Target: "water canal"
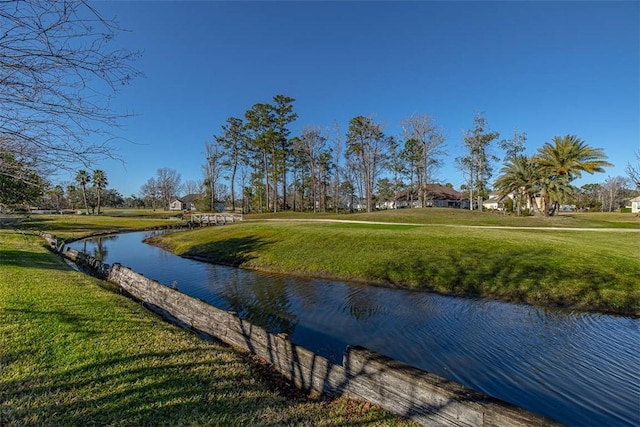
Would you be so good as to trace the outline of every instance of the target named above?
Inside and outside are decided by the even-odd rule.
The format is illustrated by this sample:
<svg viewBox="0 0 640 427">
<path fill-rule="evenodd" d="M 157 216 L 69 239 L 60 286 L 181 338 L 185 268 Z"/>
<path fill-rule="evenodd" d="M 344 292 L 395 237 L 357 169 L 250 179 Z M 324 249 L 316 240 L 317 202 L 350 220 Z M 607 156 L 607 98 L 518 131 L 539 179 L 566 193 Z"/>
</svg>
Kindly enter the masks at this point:
<svg viewBox="0 0 640 427">
<path fill-rule="evenodd" d="M 244 318 L 274 332 L 286 332 L 294 342 L 339 363 L 346 344 L 360 345 L 566 424 L 576 426 L 640 425 L 640 319 L 503 303 L 489 300 L 447 297 L 438 295 L 330 281 L 264 274 L 184 259 L 142 242 L 150 233 L 144 232 L 96 238 L 69 244 L 72 248 L 84 251 L 109 263 L 118 262 L 134 270 L 222 309 L 234 311 Z"/>
</svg>

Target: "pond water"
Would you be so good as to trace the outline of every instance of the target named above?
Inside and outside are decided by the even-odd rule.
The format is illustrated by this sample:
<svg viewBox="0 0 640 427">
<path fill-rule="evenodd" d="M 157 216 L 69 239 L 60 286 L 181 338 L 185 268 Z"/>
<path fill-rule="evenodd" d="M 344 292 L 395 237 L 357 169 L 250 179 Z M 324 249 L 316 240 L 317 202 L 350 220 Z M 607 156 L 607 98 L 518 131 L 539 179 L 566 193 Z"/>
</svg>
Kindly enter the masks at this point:
<svg viewBox="0 0 640 427">
<path fill-rule="evenodd" d="M 240 316 L 273 332 L 287 333 L 292 341 L 340 364 L 345 345 L 360 345 L 568 425 L 583 426 L 640 425 L 640 319 L 503 303 L 489 300 L 449 297 L 427 293 L 259 273 L 184 259 L 142 242 L 151 233 L 143 232 L 104 237 L 72 243 L 68 246 L 94 255 L 108 263 L 119 262 L 144 275 L 223 309 L 237 312 Z"/>
</svg>

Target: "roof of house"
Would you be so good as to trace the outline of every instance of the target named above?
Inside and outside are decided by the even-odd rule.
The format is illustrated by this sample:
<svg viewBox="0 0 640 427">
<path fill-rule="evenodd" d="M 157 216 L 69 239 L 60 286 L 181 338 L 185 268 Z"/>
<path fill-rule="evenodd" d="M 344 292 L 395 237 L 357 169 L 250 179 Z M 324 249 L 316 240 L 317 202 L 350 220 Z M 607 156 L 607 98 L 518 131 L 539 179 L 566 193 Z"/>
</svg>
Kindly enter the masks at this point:
<svg viewBox="0 0 640 427">
<path fill-rule="evenodd" d="M 465 196 L 451 187 L 448 187 L 437 184 L 426 184 L 427 198 L 431 200 L 460 200 L 465 198 Z M 399 200 L 409 199 L 409 194 L 405 193 L 398 197 L 398 201 Z M 418 199 L 418 191 L 414 190 L 412 199 Z"/>
<path fill-rule="evenodd" d="M 456 200 L 461 199 L 462 197 L 461 193 L 450 187 L 444 186 L 437 184 L 427 184 L 426 187 L 427 193 L 427 197 L 434 199 L 445 200 L 455 199 Z"/>
<path fill-rule="evenodd" d="M 483 201 L 483 204 L 498 203 L 503 199 L 497 196 L 490 196 L 489 198 Z"/>
<path fill-rule="evenodd" d="M 640 201 L 640 196 L 636 196 L 638 197 L 633 198 L 629 201 L 634 202 Z"/>
<path fill-rule="evenodd" d="M 185 196 L 177 199 L 179 201 L 183 203 L 192 203 L 203 198 L 201 194 L 189 194 Z"/>
</svg>

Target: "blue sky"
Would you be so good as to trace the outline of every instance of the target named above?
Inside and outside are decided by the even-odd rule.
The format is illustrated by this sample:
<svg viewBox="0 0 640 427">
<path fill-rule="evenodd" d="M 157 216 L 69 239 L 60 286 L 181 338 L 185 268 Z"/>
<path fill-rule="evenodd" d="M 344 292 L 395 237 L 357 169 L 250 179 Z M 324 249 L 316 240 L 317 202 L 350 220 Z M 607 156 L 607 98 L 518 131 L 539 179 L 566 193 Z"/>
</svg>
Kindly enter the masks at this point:
<svg viewBox="0 0 640 427">
<path fill-rule="evenodd" d="M 210 1 L 188 2 L 169 1 L 99 2 L 91 3 L 107 18 L 114 18 L 130 32 L 120 34 L 113 43 L 144 52 L 136 67 L 146 75 L 124 88 L 113 104 L 115 111 L 136 113 L 115 133 L 129 142 L 117 141 L 118 153 L 127 162 L 104 161 L 94 166 L 106 171 L 111 186 L 126 196 L 137 193 L 144 182 L 163 166 L 178 170 L 184 180 L 201 180 L 205 143 L 210 142 L 229 116 L 241 117 L 254 103 L 269 102 L 276 93 L 296 98 L 294 107 L 300 118 L 291 126 L 293 136 L 308 125 L 331 127 L 336 120 L 345 133 L 350 118 L 371 115 L 385 126 L 388 135 L 400 135 L 399 120 L 416 113 L 431 114 L 447 135 L 447 155 L 436 177 L 458 188 L 464 181 L 453 160 L 462 153 L 462 132 L 471 127 L 475 113 L 483 111 L 491 129 L 508 138 L 515 130 L 528 133 L 527 151 L 531 153 L 556 135 L 576 134 L 592 146 L 603 148 L 615 166 L 603 174 L 587 175 L 579 183 L 602 182 L 609 176 L 623 175 L 626 164 L 640 147 L 640 2 L 634 1 L 581 2 L 575 1 L 541 2 L 364 2 L 216 2 Z"/>
</svg>

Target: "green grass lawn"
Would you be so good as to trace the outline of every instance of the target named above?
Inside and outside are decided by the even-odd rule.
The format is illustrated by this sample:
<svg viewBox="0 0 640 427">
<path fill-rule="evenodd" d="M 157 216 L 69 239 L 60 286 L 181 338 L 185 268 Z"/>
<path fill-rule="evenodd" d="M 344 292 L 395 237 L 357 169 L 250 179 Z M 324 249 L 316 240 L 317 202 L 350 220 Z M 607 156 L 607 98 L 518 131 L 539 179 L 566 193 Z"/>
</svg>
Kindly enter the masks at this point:
<svg viewBox="0 0 640 427">
<path fill-rule="evenodd" d="M 245 215 L 246 219 L 269 219 L 273 218 L 286 219 L 336 219 L 404 223 L 448 225 L 493 226 L 528 227 L 588 228 L 633 228 L 640 229 L 640 215 L 628 213 L 562 213 L 553 217 L 539 217 L 533 216 L 521 217 L 506 215 L 496 212 L 482 211 L 484 212 L 445 208 L 427 208 L 425 209 L 409 209 L 387 210 L 370 213 L 339 214 L 331 213 L 301 213 L 287 212 Z"/>
<path fill-rule="evenodd" d="M 249 425 L 403 425 L 410 424 L 370 405 L 342 399 L 311 398 L 289 390 L 281 380 L 256 360 L 227 346 L 207 342 L 193 334 L 165 322 L 138 304 L 104 287 L 105 283 L 72 270 L 58 257 L 47 251 L 36 236 L 0 229 L 0 425 L 14 426 L 23 425 L 165 425 L 169 426 L 188 425 L 242 426 Z M 53 221 L 46 221 L 41 225 L 48 231 L 61 230 L 75 233 Z"/>
<path fill-rule="evenodd" d="M 19 216 L 4 218 L 0 218 L 0 228 L 15 228 L 25 231 L 44 231 L 66 240 L 76 239 L 95 234 L 102 234 L 115 233 L 130 230 L 138 230 L 157 227 L 174 226 L 185 223 L 181 219 L 169 216 L 167 212 L 147 215 L 137 214 L 128 215 L 126 211 L 109 211 L 102 215 L 41 215 Z"/>
<path fill-rule="evenodd" d="M 438 210 L 456 214 L 447 224 L 422 226 L 377 224 L 288 222 L 248 222 L 220 227 L 212 227 L 155 238 L 154 242 L 182 255 L 204 257 L 214 262 L 254 269 L 316 277 L 324 277 L 362 281 L 436 291 L 441 293 L 477 295 L 510 301 L 640 315 L 640 234 L 636 232 L 555 230 L 535 229 L 497 229 L 459 227 L 490 221 L 479 219 L 472 224 L 465 223 L 468 213 L 463 213 L 460 218 L 453 210 Z M 579 215 L 568 219 L 572 227 L 603 228 L 603 224 L 610 223 L 616 228 L 629 228 L 628 224 L 613 217 L 597 215 L 586 218 Z M 383 221 L 395 217 L 371 214 L 363 217 Z M 513 224 L 508 216 L 505 222 L 488 225 Z M 492 221 L 501 215 L 485 214 Z M 414 218 L 416 214 L 411 213 L 403 219 Z"/>
</svg>

